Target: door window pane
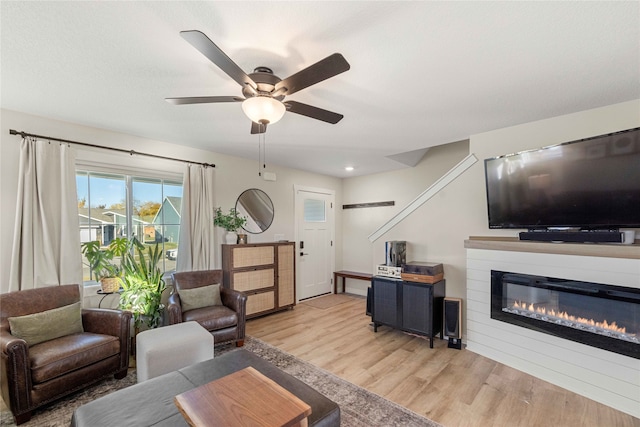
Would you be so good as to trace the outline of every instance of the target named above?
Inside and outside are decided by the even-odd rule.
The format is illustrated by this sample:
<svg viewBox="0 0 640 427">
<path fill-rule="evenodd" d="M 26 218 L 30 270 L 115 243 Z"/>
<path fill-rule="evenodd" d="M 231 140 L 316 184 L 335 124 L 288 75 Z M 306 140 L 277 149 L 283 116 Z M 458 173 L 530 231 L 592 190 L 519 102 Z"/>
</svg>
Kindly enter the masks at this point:
<svg viewBox="0 0 640 427">
<path fill-rule="evenodd" d="M 325 200 L 309 199 L 304 199 L 304 222 L 325 222 L 326 220 Z"/>
</svg>

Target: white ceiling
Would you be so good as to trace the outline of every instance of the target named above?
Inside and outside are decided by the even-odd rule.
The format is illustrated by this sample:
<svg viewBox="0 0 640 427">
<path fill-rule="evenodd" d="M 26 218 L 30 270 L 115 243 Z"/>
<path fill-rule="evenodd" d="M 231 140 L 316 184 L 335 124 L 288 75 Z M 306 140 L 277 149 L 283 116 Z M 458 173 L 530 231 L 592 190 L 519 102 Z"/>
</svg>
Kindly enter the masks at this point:
<svg viewBox="0 0 640 427">
<path fill-rule="evenodd" d="M 268 66 L 282 79 L 336 52 L 344 54 L 352 69 L 286 98 L 344 114 L 342 122 L 332 125 L 289 112 L 266 133 L 267 162 L 339 177 L 356 176 L 407 167 L 405 159 L 429 147 L 466 139 L 472 134 L 640 98 L 640 2 L 272 2 L 95 2 L 55 2 L 1 1 L 1 107 L 8 109 L 257 160 L 258 136 L 250 134 L 250 123 L 237 103 L 171 106 L 164 97 L 223 95 L 241 96 L 241 87 L 178 35 L 181 30 L 201 30 L 248 74 L 257 66 Z M 345 172 L 344 166 L 354 166 L 354 172 Z"/>
</svg>

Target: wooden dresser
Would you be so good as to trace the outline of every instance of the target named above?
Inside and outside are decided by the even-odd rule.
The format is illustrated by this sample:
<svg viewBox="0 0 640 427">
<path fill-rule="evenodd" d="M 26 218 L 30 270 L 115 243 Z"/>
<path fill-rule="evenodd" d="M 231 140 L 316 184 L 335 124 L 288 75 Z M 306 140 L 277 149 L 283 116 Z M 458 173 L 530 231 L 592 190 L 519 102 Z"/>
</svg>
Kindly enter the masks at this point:
<svg viewBox="0 0 640 427">
<path fill-rule="evenodd" d="M 283 243 L 269 243 L 222 245 L 223 286 L 243 292 L 247 295 L 247 318 L 250 318 L 289 308 L 295 306 L 295 242 L 285 242 Z"/>
</svg>

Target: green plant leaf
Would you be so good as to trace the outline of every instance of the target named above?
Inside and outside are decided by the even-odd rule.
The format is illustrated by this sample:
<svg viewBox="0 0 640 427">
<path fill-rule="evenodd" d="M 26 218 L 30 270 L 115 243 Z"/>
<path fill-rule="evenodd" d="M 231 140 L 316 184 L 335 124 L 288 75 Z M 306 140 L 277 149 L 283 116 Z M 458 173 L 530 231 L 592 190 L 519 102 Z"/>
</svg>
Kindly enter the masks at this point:
<svg viewBox="0 0 640 427">
<path fill-rule="evenodd" d="M 247 221 L 246 217 L 239 215 L 235 208 L 229 209 L 229 213 L 227 214 L 222 213 L 221 207 L 215 209 L 214 226 L 219 226 L 223 228 L 228 231 L 235 232 L 243 226 Z"/>
<path fill-rule="evenodd" d="M 161 303 L 162 293 L 166 290 L 166 285 L 162 276 L 162 272 L 157 265 L 163 255 L 158 243 L 153 247 L 147 247 L 134 238 L 130 243 L 130 250 L 124 256 L 123 290 L 120 301 L 120 308 L 134 312 L 135 327 L 139 327 L 143 318 L 147 318 L 148 327 L 157 327 L 161 321 L 163 307 Z M 148 254 L 145 258 L 145 250 Z"/>
</svg>

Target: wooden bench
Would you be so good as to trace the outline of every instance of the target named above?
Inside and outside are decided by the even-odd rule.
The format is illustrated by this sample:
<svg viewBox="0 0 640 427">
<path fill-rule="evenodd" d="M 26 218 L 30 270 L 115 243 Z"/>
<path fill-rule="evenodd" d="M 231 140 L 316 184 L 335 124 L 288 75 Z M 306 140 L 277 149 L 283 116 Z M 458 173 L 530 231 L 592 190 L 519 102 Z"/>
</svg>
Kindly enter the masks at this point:
<svg viewBox="0 0 640 427">
<path fill-rule="evenodd" d="M 333 273 L 334 274 L 333 287 L 333 293 L 337 295 L 338 282 L 338 278 L 341 277 L 342 279 L 342 288 L 344 293 L 346 289 L 346 285 L 345 281 L 348 277 L 350 279 L 365 280 L 370 282 L 372 278 L 372 274 L 350 271 L 345 270 L 341 270 Z"/>
</svg>

